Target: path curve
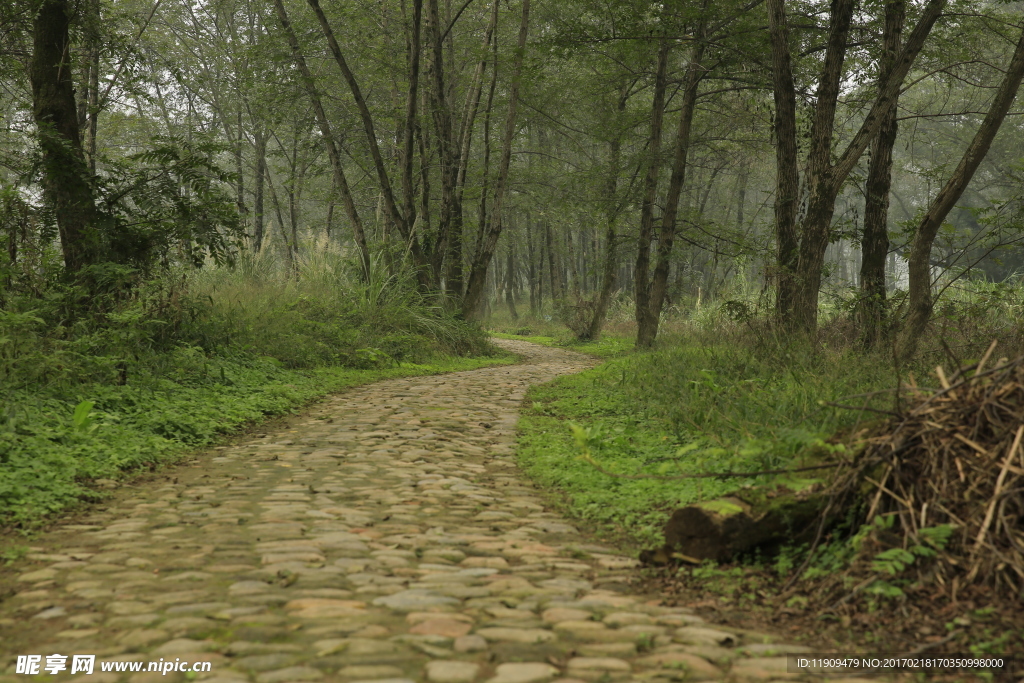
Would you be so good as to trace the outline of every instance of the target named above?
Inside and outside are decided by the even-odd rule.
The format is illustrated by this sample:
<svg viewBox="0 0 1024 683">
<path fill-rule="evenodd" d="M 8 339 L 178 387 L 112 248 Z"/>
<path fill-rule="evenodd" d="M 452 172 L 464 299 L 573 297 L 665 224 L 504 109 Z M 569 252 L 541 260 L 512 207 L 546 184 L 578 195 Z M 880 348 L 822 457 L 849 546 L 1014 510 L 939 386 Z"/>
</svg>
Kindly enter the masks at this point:
<svg viewBox="0 0 1024 683">
<path fill-rule="evenodd" d="M 3 582 L 14 589 L 0 604 L 0 683 L 27 682 L 17 671 L 17 655 L 65 655 L 67 669 L 40 678 L 98 683 L 176 683 L 190 679 L 209 683 L 376 682 L 487 683 L 544 683 L 555 680 L 653 680 L 766 679 L 784 677 L 785 659 L 771 655 L 796 648 L 765 644 L 771 637 L 708 627 L 688 609 L 659 607 L 656 597 L 632 594 L 628 583 L 635 560 L 589 539 L 550 508 L 515 466 L 513 448 L 517 410 L 529 386 L 594 365 L 586 355 L 516 341 L 495 342 L 524 357 L 524 363 L 439 376 L 389 380 L 349 391 L 319 404 L 289 428 L 216 449 L 192 465 L 174 470 L 167 481 L 147 484 L 103 509 L 32 540 L 31 552 Z M 157 662 L 211 662 L 209 673 L 101 673 L 102 663 Z M 96 655 L 94 674 L 71 674 L 72 655 Z"/>
</svg>

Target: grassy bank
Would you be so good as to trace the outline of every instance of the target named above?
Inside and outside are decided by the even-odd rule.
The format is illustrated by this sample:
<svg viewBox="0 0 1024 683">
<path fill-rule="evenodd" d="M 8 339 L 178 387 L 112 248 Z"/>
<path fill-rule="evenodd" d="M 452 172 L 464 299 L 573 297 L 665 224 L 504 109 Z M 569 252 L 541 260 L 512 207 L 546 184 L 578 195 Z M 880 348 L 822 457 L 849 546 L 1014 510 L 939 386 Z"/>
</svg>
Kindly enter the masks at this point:
<svg viewBox="0 0 1024 683">
<path fill-rule="evenodd" d="M 105 297 L 83 297 L 83 293 L 54 285 L 43 295 L 10 296 L 0 317 L 0 526 L 28 528 L 51 516 L 98 497 L 104 482 L 175 460 L 186 452 L 269 416 L 285 413 L 322 395 L 385 378 L 445 372 L 513 361 L 489 346 L 484 333 L 421 298 L 407 276 L 376 272 L 370 284 L 357 281 L 342 256 L 324 247 L 307 250 L 296 271 L 283 271 L 269 255 L 248 257 L 237 266 L 163 275 Z"/>
<path fill-rule="evenodd" d="M 790 466 L 807 447 L 822 446 L 825 439 L 863 418 L 864 413 L 830 406 L 848 397 L 893 386 L 892 372 L 883 361 L 851 349 L 832 350 L 798 345 L 761 344 L 746 338 L 742 329 L 723 326 L 712 334 L 695 332 L 660 350 L 612 356 L 603 366 L 532 389 L 520 427 L 520 457 L 522 466 L 538 482 L 562 493 L 569 513 L 626 534 L 640 545 L 660 544 L 661 530 L 671 509 L 700 500 L 711 499 L 762 481 L 765 477 L 667 480 L 676 475 L 734 472 L 753 472 Z M 609 476 L 581 457 L 584 450 L 606 470 L 623 475 L 655 475 L 667 479 L 626 479 Z M 626 340 L 612 340 L 609 345 L 624 347 Z M 878 396 L 875 406 L 887 400 Z"/>
</svg>

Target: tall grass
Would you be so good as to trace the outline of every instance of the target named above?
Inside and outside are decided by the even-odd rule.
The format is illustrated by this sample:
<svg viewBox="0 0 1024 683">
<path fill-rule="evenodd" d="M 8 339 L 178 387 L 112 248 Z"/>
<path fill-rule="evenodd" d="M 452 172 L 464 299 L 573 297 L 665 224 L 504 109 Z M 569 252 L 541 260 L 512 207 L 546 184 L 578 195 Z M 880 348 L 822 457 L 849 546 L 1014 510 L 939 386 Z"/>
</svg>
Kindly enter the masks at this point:
<svg viewBox="0 0 1024 683">
<path fill-rule="evenodd" d="M 193 325 L 195 342 L 204 346 L 230 347 L 275 358 L 287 367 L 298 368 L 329 364 L 363 367 L 384 362 L 418 362 L 437 355 L 461 355 L 486 353 L 488 349 L 484 335 L 474 326 L 456 318 L 418 292 L 410 270 L 389 272 L 383 258 L 374 258 L 369 282 L 360 280 L 343 250 L 323 243 L 310 245 L 296 256 L 296 271 L 289 271 L 267 252 L 246 253 L 234 269 L 218 268 L 196 271 L 190 278 L 188 288 L 193 301 L 208 303 L 206 314 Z"/>
</svg>

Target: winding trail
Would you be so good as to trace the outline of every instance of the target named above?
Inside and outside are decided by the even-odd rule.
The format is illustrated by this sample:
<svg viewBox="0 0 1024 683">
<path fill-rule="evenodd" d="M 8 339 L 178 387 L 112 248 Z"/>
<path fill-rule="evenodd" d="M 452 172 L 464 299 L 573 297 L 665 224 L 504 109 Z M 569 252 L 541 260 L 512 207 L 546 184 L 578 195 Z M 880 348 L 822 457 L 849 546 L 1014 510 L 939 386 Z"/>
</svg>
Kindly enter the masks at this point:
<svg viewBox="0 0 1024 683">
<path fill-rule="evenodd" d="M 781 652 L 807 651 L 764 635 L 709 627 L 688 609 L 661 607 L 656 596 L 633 594 L 629 581 L 635 560 L 589 539 L 546 505 L 515 465 L 513 450 L 517 409 L 530 385 L 590 367 L 594 361 L 580 354 L 513 341 L 497 343 L 525 357 L 523 364 L 437 376 L 384 381 L 338 395 L 315 407 L 289 428 L 211 451 L 159 481 L 117 496 L 109 506 L 33 539 L 30 554 L 0 577 L 0 634 L 0 683 L 31 680 L 17 671 L 17 655 L 66 655 L 66 669 L 33 678 L 101 683 L 118 682 L 292 683 L 300 681 L 475 683 L 545 683 L 556 680 L 767 680 L 789 678 Z M 210 662 L 210 672 L 145 672 L 149 661 Z M 93 674 L 71 674 L 72 654 L 97 655 Z M 142 662 L 142 673 L 100 671 L 103 663 Z"/>
</svg>

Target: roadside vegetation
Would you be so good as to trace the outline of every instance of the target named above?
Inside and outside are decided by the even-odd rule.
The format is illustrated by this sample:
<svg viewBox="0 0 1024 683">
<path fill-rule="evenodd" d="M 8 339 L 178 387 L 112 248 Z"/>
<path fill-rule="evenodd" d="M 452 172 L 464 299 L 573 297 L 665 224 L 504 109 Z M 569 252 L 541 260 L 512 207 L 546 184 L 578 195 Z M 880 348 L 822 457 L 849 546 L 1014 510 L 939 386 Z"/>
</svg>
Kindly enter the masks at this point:
<svg viewBox="0 0 1024 683">
<path fill-rule="evenodd" d="M 967 586 L 959 566 L 966 563 L 990 498 L 973 507 L 964 502 L 981 493 L 942 491 L 930 505 L 957 504 L 964 520 L 977 513 L 969 532 L 937 517 L 920 523 L 912 535 L 896 494 L 873 499 L 878 509 L 867 510 L 877 489 L 869 482 L 890 475 L 869 461 L 867 475 L 847 469 L 715 478 L 707 475 L 785 470 L 823 461 L 856 462 L 868 443 L 887 443 L 891 423 L 941 387 L 960 368 L 978 362 L 995 340 L 989 367 L 1016 357 L 1023 351 L 1019 335 L 1022 294 L 1018 286 L 964 281 L 941 304 L 930 341 L 913 363 L 898 364 L 884 347 L 864 348 L 851 316 L 839 305 L 822 309 L 823 325 L 815 341 L 773 334 L 751 299 L 710 307 L 703 314 L 668 318 L 661 343 L 653 350 L 628 350 L 635 335 L 626 321 L 613 321 L 600 343 L 581 342 L 555 320 L 508 320 L 496 315 L 491 329 L 529 331 L 533 340 L 603 357 L 596 368 L 532 389 L 525 402 L 519 437 L 521 465 L 567 513 L 638 550 L 662 547 L 667 520 L 676 509 L 754 490 L 829 486 L 843 476 L 869 500 L 845 499 L 823 535 L 755 549 L 719 563 L 648 550 L 647 581 L 670 599 L 711 605 L 732 622 L 740 611 L 755 622 L 788 620 L 803 632 L 824 632 L 838 643 L 880 647 L 897 638 L 907 651 L 919 646 L 980 654 L 1007 653 L 1024 642 L 1024 625 L 1004 599 L 985 596 L 996 570 L 988 567 Z M 931 488 L 938 490 L 942 456 L 910 451 L 907 467 L 930 467 Z M 970 413 L 962 394 L 938 420 L 956 430 L 957 415 Z M 992 449 L 1001 454 L 991 475 L 995 479 L 1010 443 Z M 1014 534 L 1011 521 L 988 532 Z M 887 480 L 890 487 L 913 485 L 913 476 L 908 480 Z M 946 431 L 929 438 L 938 445 L 949 441 Z M 982 489 L 983 467 L 969 475 Z M 1016 557 L 1010 540 L 1000 557 Z M 954 576 L 959 584 L 959 595 L 948 593 Z"/>
<path fill-rule="evenodd" d="M 302 274 L 276 266 L 271 254 L 245 255 L 237 265 L 174 273 L 142 282 L 126 294 L 91 299 L 93 309 L 85 314 L 67 310 L 76 293 L 70 288 L 52 287 L 46 297 L 9 296 L 0 318 L 0 526 L 26 528 L 82 502 L 101 497 L 103 488 L 142 469 L 150 469 L 271 415 L 285 413 L 328 393 L 383 378 L 461 370 L 513 359 L 496 354 L 479 328 L 453 318 L 421 297 L 406 274 L 377 269 L 370 284 L 359 282 L 336 249 L 312 245 L 296 265 Z"/>
</svg>

